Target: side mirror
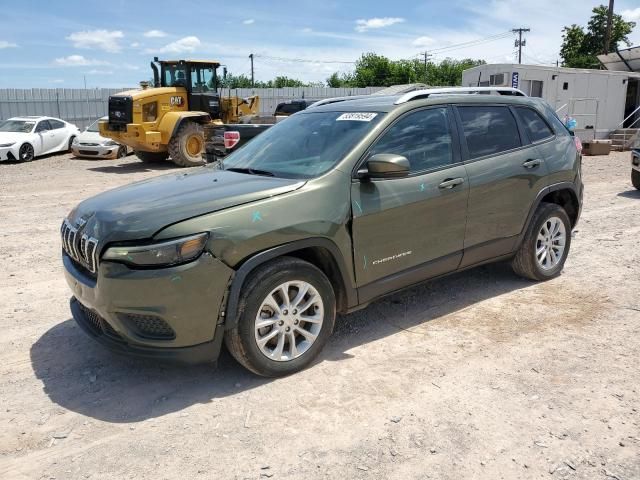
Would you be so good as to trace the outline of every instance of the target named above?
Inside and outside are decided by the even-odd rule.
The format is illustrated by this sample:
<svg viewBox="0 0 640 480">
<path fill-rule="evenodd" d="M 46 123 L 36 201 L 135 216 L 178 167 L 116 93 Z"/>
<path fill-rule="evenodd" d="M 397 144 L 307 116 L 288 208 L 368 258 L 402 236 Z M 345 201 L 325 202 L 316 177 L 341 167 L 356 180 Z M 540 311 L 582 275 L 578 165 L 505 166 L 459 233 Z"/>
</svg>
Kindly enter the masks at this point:
<svg viewBox="0 0 640 480">
<path fill-rule="evenodd" d="M 382 153 L 373 155 L 368 159 L 363 168 L 358 171 L 359 178 L 395 178 L 407 176 L 410 172 L 410 164 L 407 158 L 401 155 L 393 154 L 386 154 Z"/>
</svg>

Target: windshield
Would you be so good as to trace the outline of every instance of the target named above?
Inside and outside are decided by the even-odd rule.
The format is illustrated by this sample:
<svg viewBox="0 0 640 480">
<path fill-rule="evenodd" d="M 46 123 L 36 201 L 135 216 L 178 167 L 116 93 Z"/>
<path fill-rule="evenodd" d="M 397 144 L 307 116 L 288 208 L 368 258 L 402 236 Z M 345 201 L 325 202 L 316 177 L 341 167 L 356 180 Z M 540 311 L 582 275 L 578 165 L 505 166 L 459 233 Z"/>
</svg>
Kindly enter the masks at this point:
<svg viewBox="0 0 640 480">
<path fill-rule="evenodd" d="M 31 121 L 17 120 L 8 120 L 0 122 L 0 132 L 8 132 L 29 133 L 31 132 L 36 122 Z"/>
<path fill-rule="evenodd" d="M 328 171 L 344 157 L 383 116 L 383 113 L 339 112 L 314 112 L 296 114 L 275 125 L 224 159 L 223 163 L 224 169 L 247 169 L 269 173 L 279 177 L 306 179 L 316 177 Z"/>
<path fill-rule="evenodd" d="M 96 120 L 86 128 L 86 131 L 89 132 L 99 132 L 99 121 L 101 120 Z"/>
</svg>

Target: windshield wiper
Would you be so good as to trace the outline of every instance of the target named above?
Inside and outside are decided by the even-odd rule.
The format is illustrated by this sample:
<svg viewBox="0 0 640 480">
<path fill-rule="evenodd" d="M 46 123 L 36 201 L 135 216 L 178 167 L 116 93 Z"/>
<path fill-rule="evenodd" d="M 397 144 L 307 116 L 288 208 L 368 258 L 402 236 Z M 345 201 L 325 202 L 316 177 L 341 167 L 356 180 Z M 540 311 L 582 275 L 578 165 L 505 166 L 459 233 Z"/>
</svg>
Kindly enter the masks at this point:
<svg viewBox="0 0 640 480">
<path fill-rule="evenodd" d="M 255 175 L 267 176 L 272 177 L 276 175 L 272 172 L 258 169 L 248 168 L 230 167 L 232 168 L 225 168 L 225 170 L 240 173 Z"/>
</svg>

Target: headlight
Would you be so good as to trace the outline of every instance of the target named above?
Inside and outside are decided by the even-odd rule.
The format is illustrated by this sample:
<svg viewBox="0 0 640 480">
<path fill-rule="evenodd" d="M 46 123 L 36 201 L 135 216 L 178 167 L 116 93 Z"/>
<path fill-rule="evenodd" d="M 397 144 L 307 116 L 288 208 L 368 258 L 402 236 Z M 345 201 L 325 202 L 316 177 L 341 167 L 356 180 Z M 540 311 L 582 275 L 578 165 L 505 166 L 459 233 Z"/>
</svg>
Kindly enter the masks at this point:
<svg viewBox="0 0 640 480">
<path fill-rule="evenodd" d="M 169 266 L 188 262 L 198 257 L 203 251 L 208 237 L 208 233 L 200 233 L 200 234 L 145 246 L 120 246 L 108 248 L 103 256 L 103 260 L 108 260 L 120 262 L 136 266 L 145 266 L 149 267 L 156 266 Z"/>
<path fill-rule="evenodd" d="M 104 146 L 114 146 L 118 145 L 118 143 L 112 140 L 106 140 L 102 142 L 103 147 Z"/>
<path fill-rule="evenodd" d="M 0 147 L 9 147 L 13 146 L 16 142 L 12 142 L 10 143 L 0 144 Z"/>
</svg>

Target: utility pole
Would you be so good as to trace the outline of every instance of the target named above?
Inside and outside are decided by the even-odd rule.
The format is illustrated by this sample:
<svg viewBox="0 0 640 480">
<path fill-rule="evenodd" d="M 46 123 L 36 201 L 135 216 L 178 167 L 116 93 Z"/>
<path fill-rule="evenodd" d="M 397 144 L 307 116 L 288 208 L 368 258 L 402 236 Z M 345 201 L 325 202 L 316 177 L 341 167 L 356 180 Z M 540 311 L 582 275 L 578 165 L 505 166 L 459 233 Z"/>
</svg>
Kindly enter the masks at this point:
<svg viewBox="0 0 640 480">
<path fill-rule="evenodd" d="M 252 89 L 254 86 L 254 55 L 252 52 L 249 56 L 249 57 L 251 61 L 251 83 Z"/>
<path fill-rule="evenodd" d="M 607 23 L 604 42 L 604 50 L 603 52 L 605 55 L 609 53 L 612 25 L 613 18 L 614 0 L 609 0 L 609 5 L 607 19 Z"/>
<path fill-rule="evenodd" d="M 518 63 L 521 64 L 522 56 L 522 46 L 526 46 L 526 40 L 522 41 L 522 34 L 526 32 L 530 32 L 530 28 L 517 28 L 512 30 L 513 33 L 517 33 L 519 34 L 519 38 L 515 41 L 515 45 L 518 49 Z"/>
<path fill-rule="evenodd" d="M 425 78 L 425 84 L 429 85 L 428 84 L 428 71 L 427 67 L 428 59 L 433 55 L 428 54 L 427 50 L 426 52 L 422 52 L 422 54 L 424 57 Z"/>
</svg>

